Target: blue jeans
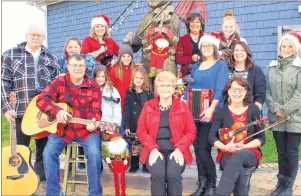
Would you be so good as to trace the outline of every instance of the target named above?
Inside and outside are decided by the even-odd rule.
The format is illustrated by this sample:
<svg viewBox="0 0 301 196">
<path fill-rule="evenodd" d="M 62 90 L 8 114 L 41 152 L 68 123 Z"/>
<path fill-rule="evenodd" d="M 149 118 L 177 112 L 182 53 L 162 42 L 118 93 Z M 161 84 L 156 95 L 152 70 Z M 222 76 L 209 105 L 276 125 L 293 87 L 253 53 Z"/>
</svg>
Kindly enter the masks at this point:
<svg viewBox="0 0 301 196">
<path fill-rule="evenodd" d="M 60 176 L 60 169 L 59 156 L 64 148 L 67 144 L 61 137 L 54 134 L 48 136 L 48 141 L 43 154 L 44 156 L 44 164 L 46 176 L 46 183 L 47 187 L 46 196 L 58 196 L 60 193 L 60 186 L 59 182 Z M 87 161 L 87 167 L 89 196 L 98 196 L 102 195 L 102 187 L 100 182 L 100 178 L 101 172 L 100 174 L 101 162 L 101 141 L 99 135 L 95 134 L 91 134 L 85 141 L 79 138 L 74 138 L 74 141 L 78 143 L 83 147 Z"/>
</svg>

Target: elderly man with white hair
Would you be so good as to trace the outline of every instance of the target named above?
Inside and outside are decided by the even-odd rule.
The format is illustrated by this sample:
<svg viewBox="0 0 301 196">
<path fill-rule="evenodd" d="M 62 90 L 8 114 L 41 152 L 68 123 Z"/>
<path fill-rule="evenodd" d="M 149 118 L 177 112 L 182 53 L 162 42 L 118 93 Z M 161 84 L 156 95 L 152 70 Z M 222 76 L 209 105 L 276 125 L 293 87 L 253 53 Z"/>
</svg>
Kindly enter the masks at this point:
<svg viewBox="0 0 301 196">
<path fill-rule="evenodd" d="M 9 50 L 5 51 L 2 56 L 1 85 L 1 110 L 9 122 L 16 122 L 16 128 L 17 144 L 22 145 L 29 146 L 30 142 L 30 136 L 24 135 L 21 129 L 22 118 L 29 103 L 34 96 L 40 93 L 40 91 L 48 85 L 59 73 L 59 65 L 56 57 L 52 54 L 42 45 L 44 41 L 45 37 L 43 28 L 42 28 L 37 25 L 33 24 L 28 26 L 26 34 L 26 41 Z M 45 176 L 43 162 L 43 151 L 48 139 L 46 138 L 35 140 L 36 146 L 36 160 L 34 166 L 35 171 L 39 176 L 41 181 L 45 180 Z M 9 94 L 10 90 L 16 92 L 16 109 L 12 108 L 9 102 Z"/>
</svg>

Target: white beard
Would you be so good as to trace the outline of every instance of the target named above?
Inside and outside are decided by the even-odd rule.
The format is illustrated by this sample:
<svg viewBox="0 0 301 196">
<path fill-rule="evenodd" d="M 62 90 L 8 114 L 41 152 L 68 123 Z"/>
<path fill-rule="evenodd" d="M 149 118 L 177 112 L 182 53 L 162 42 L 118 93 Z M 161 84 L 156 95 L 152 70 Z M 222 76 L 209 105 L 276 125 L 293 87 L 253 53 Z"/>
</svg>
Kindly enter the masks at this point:
<svg viewBox="0 0 301 196">
<path fill-rule="evenodd" d="M 114 154 L 121 154 L 126 150 L 127 146 L 127 142 L 122 138 L 112 141 L 109 141 L 107 145 L 109 153 Z"/>
</svg>

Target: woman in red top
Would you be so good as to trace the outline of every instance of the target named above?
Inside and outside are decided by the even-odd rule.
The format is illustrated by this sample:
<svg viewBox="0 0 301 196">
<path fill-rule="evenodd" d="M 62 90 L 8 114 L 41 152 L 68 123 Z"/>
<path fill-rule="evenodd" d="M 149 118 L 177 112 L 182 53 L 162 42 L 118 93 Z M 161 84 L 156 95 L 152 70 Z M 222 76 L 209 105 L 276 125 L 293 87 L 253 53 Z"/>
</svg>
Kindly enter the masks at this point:
<svg viewBox="0 0 301 196">
<path fill-rule="evenodd" d="M 185 164 L 190 164 L 192 161 L 192 155 L 189 149 L 196 136 L 196 129 L 192 115 L 186 103 L 173 96 L 176 83 L 176 77 L 171 72 L 163 71 L 156 76 L 155 81 L 155 87 L 157 88 L 158 96 L 144 104 L 143 108 L 138 121 L 137 132 L 138 138 L 143 146 L 143 148 L 140 154 L 140 161 L 144 164 L 145 162 L 151 175 L 151 195 L 159 195 L 178 196 L 182 194 L 182 188 L 181 175 L 185 169 Z"/>
<path fill-rule="evenodd" d="M 111 37 L 110 39 L 109 30 L 110 25 L 109 20 L 109 19 L 106 15 L 98 14 L 91 22 L 91 30 L 90 35 L 83 40 L 82 45 L 81 53 L 86 54 L 90 54 L 95 57 L 96 61 L 103 63 L 101 64 L 106 64 L 106 62 L 101 62 L 101 58 L 105 56 L 106 55 L 113 55 L 117 56 L 119 51 L 119 47 L 116 43 Z"/>
<path fill-rule="evenodd" d="M 177 64 L 181 65 L 181 72 L 184 77 L 188 73 L 191 68 L 189 70 L 189 64 L 197 62 L 201 60 L 199 46 L 198 48 L 200 38 L 204 35 L 203 34 L 205 26 L 205 21 L 202 16 L 198 13 L 192 13 L 188 18 L 186 22 L 187 34 L 181 37 L 180 38 L 177 46 L 176 55 L 176 60 Z"/>
<path fill-rule="evenodd" d="M 233 191 L 234 195 L 248 195 L 249 188 L 248 185 L 248 177 L 246 174 L 246 168 L 257 167 L 261 159 L 262 154 L 259 148 L 265 143 L 265 136 L 264 132 L 257 135 L 243 143 L 235 143 L 234 138 L 226 145 L 221 142 L 218 136 L 218 130 L 221 128 L 231 128 L 234 122 L 240 122 L 247 124 L 259 119 L 261 115 L 261 113 L 259 109 L 253 102 L 251 91 L 246 79 L 238 76 L 233 76 L 228 82 L 223 92 L 224 98 L 227 103 L 216 112 L 211 130 L 208 138 L 210 143 L 220 151 L 217 157 L 217 162 L 220 162 L 220 167 L 223 171 L 219 184 L 216 190 L 216 195 L 230 195 Z M 260 124 L 258 125 L 254 125 L 248 128 L 247 135 L 250 135 L 260 130 L 264 127 Z"/>
<path fill-rule="evenodd" d="M 124 100 L 125 96 L 130 84 L 132 71 L 136 67 L 139 65 L 135 65 L 133 61 L 133 51 L 129 44 L 125 42 L 123 42 L 123 44 L 119 51 L 117 64 L 114 64 L 110 67 L 109 72 L 109 76 L 112 81 L 114 86 L 118 91 L 120 95 L 121 99 L 121 104 L 122 110 L 123 112 Z"/>
</svg>

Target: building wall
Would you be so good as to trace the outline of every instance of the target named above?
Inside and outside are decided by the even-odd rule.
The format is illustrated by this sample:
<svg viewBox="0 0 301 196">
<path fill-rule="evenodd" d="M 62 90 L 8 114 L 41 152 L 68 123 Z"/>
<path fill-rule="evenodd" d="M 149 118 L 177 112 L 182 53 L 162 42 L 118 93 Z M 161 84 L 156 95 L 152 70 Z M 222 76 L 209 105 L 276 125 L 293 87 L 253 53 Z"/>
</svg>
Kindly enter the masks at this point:
<svg viewBox="0 0 301 196">
<path fill-rule="evenodd" d="M 265 1 L 261 2 L 257 1 L 221 1 L 221 2 L 207 1 L 207 11 L 206 32 L 213 31 L 220 31 L 222 18 L 226 10 L 232 10 L 234 13 L 240 26 L 241 36 L 246 39 L 251 50 L 256 64 L 262 68 L 266 74 L 266 68 L 269 62 L 277 57 L 278 26 L 295 25 L 301 24 L 301 18 L 298 12 L 298 1 L 273 1 L 269 2 Z M 91 19 L 97 14 L 104 14 L 109 15 L 111 25 L 131 2 L 127 1 L 117 1 L 113 2 L 103 1 L 98 5 L 96 1 L 84 2 L 72 1 L 60 3 L 48 6 L 47 18 L 48 24 L 48 43 L 49 49 L 57 55 L 62 55 L 65 40 L 70 36 L 75 36 L 83 40 L 89 33 L 90 29 Z M 134 14 L 131 14 L 126 18 L 122 27 L 118 32 L 112 32 L 112 37 L 119 45 L 124 36 L 130 31 L 135 32 L 143 17 L 150 9 L 147 5 L 146 1 L 141 1 L 138 8 L 134 10 Z M 181 28 L 181 35 L 186 34 L 185 24 L 182 21 Z M 135 54 L 135 62 L 139 62 L 141 51 Z M 266 115 L 266 106 L 263 112 Z"/>
<path fill-rule="evenodd" d="M 271 60 L 276 58 L 277 52 L 277 36 L 278 26 L 289 25 L 294 25 L 301 24 L 301 18 L 298 12 L 298 1 L 274 1 L 270 2 L 234 1 L 223 1 L 219 2 L 207 1 L 207 12 L 206 31 L 219 31 L 221 22 L 225 11 L 232 10 L 237 18 L 240 28 L 242 36 L 246 39 L 251 50 L 256 63 L 265 71 L 266 67 Z M 75 36 L 83 40 L 89 33 L 90 29 L 91 19 L 97 14 L 104 14 L 109 15 L 111 25 L 131 2 L 127 1 L 116 1 L 114 2 L 102 1 L 97 5 L 96 0 L 87 2 L 72 1 L 68 1 L 48 6 L 47 18 L 48 24 L 48 43 L 49 49 L 57 55 L 62 55 L 65 40 L 70 36 Z M 146 1 L 141 1 L 138 8 L 134 10 L 134 14 L 131 14 L 126 18 L 122 27 L 118 32 L 112 32 L 112 38 L 120 45 L 122 39 L 127 33 L 131 31 L 135 32 L 143 17 L 150 9 L 147 5 Z M 181 28 L 181 36 L 186 33 L 185 26 L 182 21 Z M 140 51 L 136 56 L 136 61 L 139 61 Z"/>
</svg>

